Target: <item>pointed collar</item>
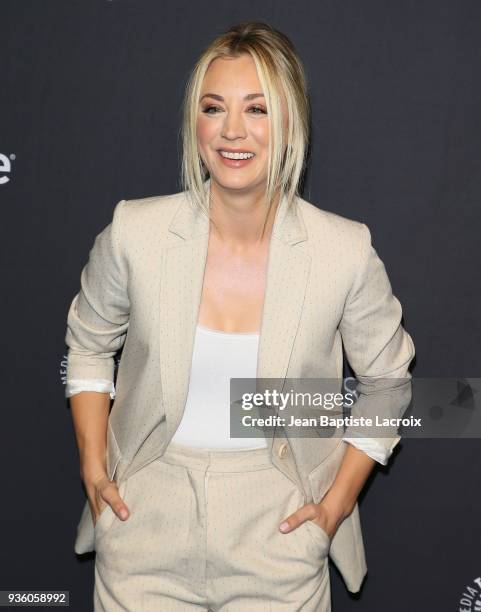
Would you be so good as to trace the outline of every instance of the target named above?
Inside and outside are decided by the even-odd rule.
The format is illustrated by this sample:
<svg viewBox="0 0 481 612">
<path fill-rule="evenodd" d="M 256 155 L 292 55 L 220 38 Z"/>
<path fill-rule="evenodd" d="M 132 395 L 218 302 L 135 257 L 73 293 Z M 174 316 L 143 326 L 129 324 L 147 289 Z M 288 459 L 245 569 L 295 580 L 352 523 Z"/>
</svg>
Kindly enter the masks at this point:
<svg viewBox="0 0 481 612">
<path fill-rule="evenodd" d="M 287 196 L 284 194 L 279 203 L 276 212 L 273 228 L 272 235 L 291 245 L 301 242 L 307 239 L 307 233 L 305 225 L 301 216 L 298 198 L 294 197 L 292 204 L 288 206 Z M 174 215 L 169 227 L 169 231 L 187 240 L 206 233 L 209 231 L 209 221 L 202 211 L 196 209 L 187 196 L 185 191 L 182 193 L 181 204 Z M 211 181 L 209 178 L 204 184 L 206 192 L 206 201 L 210 206 L 210 193 Z"/>
</svg>

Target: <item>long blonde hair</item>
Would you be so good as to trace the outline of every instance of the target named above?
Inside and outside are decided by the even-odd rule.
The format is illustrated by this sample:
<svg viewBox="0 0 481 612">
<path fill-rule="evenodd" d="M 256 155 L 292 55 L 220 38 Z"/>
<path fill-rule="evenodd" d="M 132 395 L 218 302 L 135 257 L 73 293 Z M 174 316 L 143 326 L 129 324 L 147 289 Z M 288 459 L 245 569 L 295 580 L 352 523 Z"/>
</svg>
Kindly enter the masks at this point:
<svg viewBox="0 0 481 612">
<path fill-rule="evenodd" d="M 192 203 L 197 206 L 208 216 L 205 185 L 208 173 L 203 163 L 198 149 L 196 127 L 201 86 L 208 67 L 214 59 L 222 57 L 233 58 L 245 53 L 250 54 L 254 61 L 265 98 L 270 128 L 269 150 L 266 201 L 269 207 L 277 193 L 287 196 L 288 206 L 299 192 L 305 168 L 309 136 L 310 110 L 307 89 L 307 81 L 303 65 L 292 43 L 287 36 L 265 23 L 251 21 L 238 24 L 216 38 L 203 52 L 191 71 L 185 90 L 181 131 L 182 152 L 181 165 L 181 183 Z M 283 142 L 281 94 L 286 98 L 288 115 L 287 143 Z"/>
</svg>

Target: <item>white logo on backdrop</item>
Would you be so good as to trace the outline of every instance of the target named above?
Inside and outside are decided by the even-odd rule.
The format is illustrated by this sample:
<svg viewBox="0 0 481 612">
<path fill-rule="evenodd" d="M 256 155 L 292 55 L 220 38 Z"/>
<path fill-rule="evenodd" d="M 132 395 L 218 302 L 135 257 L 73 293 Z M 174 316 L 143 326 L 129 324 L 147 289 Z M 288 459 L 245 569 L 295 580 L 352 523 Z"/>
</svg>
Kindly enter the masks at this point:
<svg viewBox="0 0 481 612">
<path fill-rule="evenodd" d="M 0 185 L 5 184 L 10 181 L 10 177 L 5 175 L 11 173 L 11 161 L 16 160 L 16 155 L 11 153 L 8 157 L 0 152 Z"/>
<path fill-rule="evenodd" d="M 466 586 L 462 595 L 459 602 L 459 612 L 481 612 L 481 577 L 476 577 L 472 582 L 472 583 Z"/>
</svg>

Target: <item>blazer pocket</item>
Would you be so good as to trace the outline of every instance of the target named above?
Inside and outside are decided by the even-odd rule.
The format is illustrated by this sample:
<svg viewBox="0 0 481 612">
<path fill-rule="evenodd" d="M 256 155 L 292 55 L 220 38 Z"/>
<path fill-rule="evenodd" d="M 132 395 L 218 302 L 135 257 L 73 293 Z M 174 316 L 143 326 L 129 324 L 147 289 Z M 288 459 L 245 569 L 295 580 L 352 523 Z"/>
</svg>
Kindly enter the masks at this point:
<svg viewBox="0 0 481 612">
<path fill-rule="evenodd" d="M 319 503 L 325 495 L 334 481 L 346 450 L 346 446 L 340 438 L 339 443 L 329 455 L 315 468 L 308 474 L 308 478 L 312 496 L 314 502 Z M 320 530 L 321 528 L 316 525 L 311 526 Z"/>
</svg>

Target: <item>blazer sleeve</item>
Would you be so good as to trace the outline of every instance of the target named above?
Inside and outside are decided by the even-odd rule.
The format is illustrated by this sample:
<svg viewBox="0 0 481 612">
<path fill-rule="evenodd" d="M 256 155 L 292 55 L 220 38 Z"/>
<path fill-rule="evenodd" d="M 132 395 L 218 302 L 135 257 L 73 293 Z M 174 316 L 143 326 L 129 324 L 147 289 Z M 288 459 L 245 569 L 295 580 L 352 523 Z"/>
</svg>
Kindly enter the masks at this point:
<svg viewBox="0 0 481 612">
<path fill-rule="evenodd" d="M 376 424 L 376 415 L 380 419 L 401 418 L 410 404 L 412 393 L 411 375 L 407 369 L 415 354 L 415 347 L 410 336 L 401 325 L 402 309 L 399 300 L 395 297 L 383 263 L 372 246 L 370 229 L 361 222 L 361 237 L 358 270 L 345 304 L 339 327 L 346 355 L 359 383 L 357 389 L 358 397 L 352 408 L 351 417 L 368 417 Z M 350 424 L 344 431 L 344 438 L 369 438 L 388 459 L 393 449 L 400 439 L 396 426 L 368 428 Z"/>
<path fill-rule="evenodd" d="M 69 307 L 65 340 L 68 347 L 66 381 L 81 381 L 85 388 L 91 380 L 91 388 L 95 389 L 101 379 L 106 390 L 112 390 L 114 379 L 114 355 L 124 344 L 129 324 L 130 303 L 127 288 L 127 266 L 122 246 L 122 211 L 126 200 L 122 200 L 115 205 L 112 222 L 97 235 L 90 251 L 88 261 L 82 270 L 80 278 L 80 290 L 73 299 Z"/>
</svg>

